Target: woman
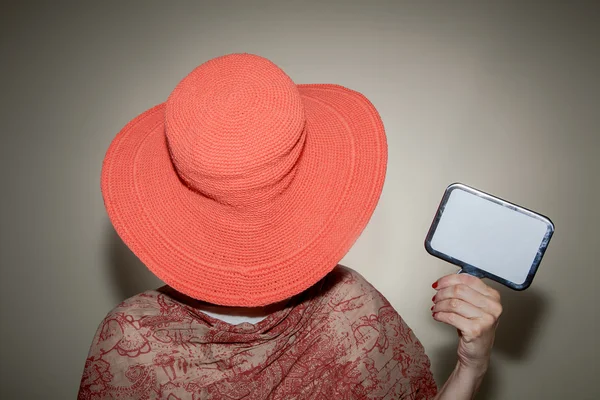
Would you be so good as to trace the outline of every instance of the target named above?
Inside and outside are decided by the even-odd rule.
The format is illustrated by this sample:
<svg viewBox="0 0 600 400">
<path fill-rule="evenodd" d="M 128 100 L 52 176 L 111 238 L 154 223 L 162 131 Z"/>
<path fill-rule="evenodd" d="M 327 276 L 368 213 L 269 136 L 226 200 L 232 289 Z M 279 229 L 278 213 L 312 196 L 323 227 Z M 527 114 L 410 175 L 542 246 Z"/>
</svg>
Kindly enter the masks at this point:
<svg viewBox="0 0 600 400">
<path fill-rule="evenodd" d="M 363 95 L 337 85 L 297 85 L 273 63 L 256 55 L 236 54 L 215 58 L 199 66 L 180 82 L 166 101 L 135 118 L 116 136 L 105 157 L 101 185 L 107 212 L 118 234 L 147 267 L 168 285 L 127 299 L 108 314 L 97 331 L 87 359 L 79 393 L 79 399 L 359 399 L 472 399 L 487 368 L 497 322 L 501 310 L 499 294 L 478 279 L 467 275 L 448 275 L 435 282 L 433 318 L 456 327 L 459 332 L 458 365 L 438 393 L 423 346 L 387 300 L 359 274 L 338 264 L 368 223 L 381 194 L 387 165 L 387 145 L 383 126 L 377 111 Z"/>
</svg>

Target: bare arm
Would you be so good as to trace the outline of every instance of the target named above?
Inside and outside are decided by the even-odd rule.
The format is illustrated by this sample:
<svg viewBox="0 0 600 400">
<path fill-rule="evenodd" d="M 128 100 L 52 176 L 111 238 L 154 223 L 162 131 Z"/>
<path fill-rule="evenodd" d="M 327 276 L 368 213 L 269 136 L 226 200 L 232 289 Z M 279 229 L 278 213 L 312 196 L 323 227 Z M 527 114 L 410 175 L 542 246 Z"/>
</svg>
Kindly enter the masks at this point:
<svg viewBox="0 0 600 400">
<path fill-rule="evenodd" d="M 436 396 L 433 400 L 470 400 L 474 399 L 485 374 L 485 370 L 476 371 L 468 369 L 459 363 L 457 363 L 456 367 Z"/>
</svg>

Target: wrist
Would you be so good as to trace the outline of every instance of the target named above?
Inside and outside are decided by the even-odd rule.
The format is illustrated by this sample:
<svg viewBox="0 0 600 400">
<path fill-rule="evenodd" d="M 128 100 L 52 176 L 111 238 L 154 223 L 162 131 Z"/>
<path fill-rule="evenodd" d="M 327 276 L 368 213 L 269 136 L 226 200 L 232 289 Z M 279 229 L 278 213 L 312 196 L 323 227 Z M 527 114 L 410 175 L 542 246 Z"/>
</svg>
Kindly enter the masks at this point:
<svg viewBox="0 0 600 400">
<path fill-rule="evenodd" d="M 487 364 L 483 365 L 465 365 L 459 362 L 456 365 L 454 370 L 442 388 L 438 392 L 434 400 L 469 400 L 473 399 L 479 388 L 487 371 Z"/>
<path fill-rule="evenodd" d="M 459 379 L 463 380 L 473 380 L 478 381 L 482 380 L 485 375 L 487 371 L 489 366 L 489 362 L 482 363 L 476 364 L 465 365 L 459 361 L 455 368 L 455 373 Z"/>
</svg>

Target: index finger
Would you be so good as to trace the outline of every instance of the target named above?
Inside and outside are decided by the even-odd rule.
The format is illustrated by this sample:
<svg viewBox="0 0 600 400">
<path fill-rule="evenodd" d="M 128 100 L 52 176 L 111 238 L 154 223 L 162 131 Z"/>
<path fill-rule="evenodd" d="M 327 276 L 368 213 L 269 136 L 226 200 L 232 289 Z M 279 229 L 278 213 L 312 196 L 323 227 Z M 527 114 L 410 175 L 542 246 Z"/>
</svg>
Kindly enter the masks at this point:
<svg viewBox="0 0 600 400">
<path fill-rule="evenodd" d="M 452 274 L 444 276 L 436 281 L 433 285 L 434 289 L 439 290 L 444 288 L 461 284 L 468 286 L 473 289 L 486 296 L 497 298 L 499 293 L 494 289 L 484 283 L 481 279 L 471 275 L 464 273 L 459 274 Z"/>
</svg>

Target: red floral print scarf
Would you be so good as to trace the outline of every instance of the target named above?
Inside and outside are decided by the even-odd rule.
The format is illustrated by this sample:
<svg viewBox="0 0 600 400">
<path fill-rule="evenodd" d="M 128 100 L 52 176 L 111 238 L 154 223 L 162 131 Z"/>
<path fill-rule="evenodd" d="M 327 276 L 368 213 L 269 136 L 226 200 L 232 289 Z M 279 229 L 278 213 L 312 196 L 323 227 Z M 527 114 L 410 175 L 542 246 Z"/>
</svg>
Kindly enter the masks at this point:
<svg viewBox="0 0 600 400">
<path fill-rule="evenodd" d="M 213 318 L 198 310 L 198 302 L 184 296 L 168 287 L 142 293 L 125 301 L 108 314 L 101 324 L 94 338 L 87 358 L 79 392 L 79 399 L 166 399 L 170 400 L 201 399 L 429 399 L 434 397 L 437 389 L 430 370 L 430 363 L 420 342 L 385 298 L 358 273 L 345 267 L 338 267 L 319 283 L 290 301 L 287 305 L 256 324 L 244 323 L 233 325 Z"/>
</svg>

